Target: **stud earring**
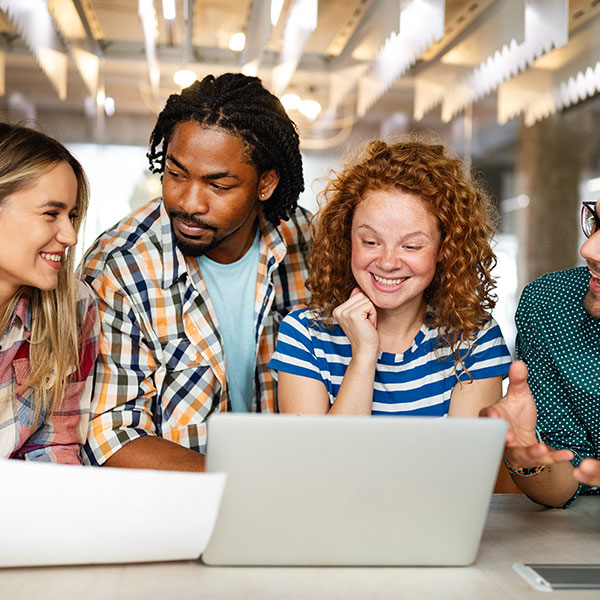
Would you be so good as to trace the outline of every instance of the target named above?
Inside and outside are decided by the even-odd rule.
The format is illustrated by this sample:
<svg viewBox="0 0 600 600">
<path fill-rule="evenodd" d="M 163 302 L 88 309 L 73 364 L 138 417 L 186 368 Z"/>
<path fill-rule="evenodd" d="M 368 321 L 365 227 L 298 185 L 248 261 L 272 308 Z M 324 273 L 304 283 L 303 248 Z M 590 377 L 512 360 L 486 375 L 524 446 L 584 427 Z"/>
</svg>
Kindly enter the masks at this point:
<svg viewBox="0 0 600 600">
<path fill-rule="evenodd" d="M 260 194 L 261 198 L 265 199 L 263 198 L 265 198 L 265 194 L 263 193 Z"/>
</svg>

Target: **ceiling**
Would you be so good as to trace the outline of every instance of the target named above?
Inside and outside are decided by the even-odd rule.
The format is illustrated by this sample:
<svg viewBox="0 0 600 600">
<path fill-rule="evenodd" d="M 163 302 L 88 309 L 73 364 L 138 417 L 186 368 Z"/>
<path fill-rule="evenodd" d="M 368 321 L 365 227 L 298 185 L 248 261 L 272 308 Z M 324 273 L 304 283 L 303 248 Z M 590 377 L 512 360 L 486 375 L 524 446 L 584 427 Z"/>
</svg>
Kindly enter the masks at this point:
<svg viewBox="0 0 600 600">
<path fill-rule="evenodd" d="M 168 95 L 179 90 L 172 77 L 182 67 L 192 68 L 197 76 L 249 69 L 262 78 L 266 86 L 280 95 L 291 92 L 320 103 L 323 110 L 313 122 L 292 109 L 305 149 L 324 150 L 337 148 L 358 131 L 401 133 L 417 125 L 456 134 L 463 140 L 475 131 L 494 130 L 497 137 L 514 127 L 515 117 L 522 117 L 528 124 L 596 94 L 600 86 L 600 0 L 353 0 L 319 0 L 315 31 L 305 23 L 295 29 L 289 24 L 309 17 L 318 0 L 284 0 L 278 24 L 270 25 L 270 0 L 176 0 L 176 20 L 165 21 L 160 0 L 0 0 L 0 110 L 10 118 L 24 116 L 58 124 L 49 128 L 77 141 L 92 140 L 145 143 L 152 123 Z M 54 34 L 51 51 L 45 52 L 41 36 L 23 9 L 28 4 L 38 13 L 47 6 Z M 115 100 L 115 116 L 104 116 L 92 99 L 100 91 Z M 153 46 L 145 39 L 140 7 L 144 3 L 154 8 L 149 24 Z M 243 51 L 229 50 L 230 36 L 238 31 L 246 33 L 246 45 Z M 91 58 L 93 77 L 86 76 L 82 56 Z M 65 69 L 66 77 L 55 73 L 53 84 L 49 71 Z"/>
</svg>

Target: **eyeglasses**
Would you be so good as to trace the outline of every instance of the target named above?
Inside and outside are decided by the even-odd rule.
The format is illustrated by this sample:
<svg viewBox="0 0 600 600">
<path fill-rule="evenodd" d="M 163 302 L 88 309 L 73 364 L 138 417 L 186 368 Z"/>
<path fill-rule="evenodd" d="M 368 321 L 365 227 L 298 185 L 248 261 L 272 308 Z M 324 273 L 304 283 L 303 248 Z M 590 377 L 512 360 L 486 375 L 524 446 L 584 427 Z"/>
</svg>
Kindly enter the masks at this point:
<svg viewBox="0 0 600 600">
<path fill-rule="evenodd" d="M 584 235 L 588 238 L 600 229 L 600 218 L 596 211 L 597 202 L 582 202 L 581 219 L 581 224 Z"/>
</svg>

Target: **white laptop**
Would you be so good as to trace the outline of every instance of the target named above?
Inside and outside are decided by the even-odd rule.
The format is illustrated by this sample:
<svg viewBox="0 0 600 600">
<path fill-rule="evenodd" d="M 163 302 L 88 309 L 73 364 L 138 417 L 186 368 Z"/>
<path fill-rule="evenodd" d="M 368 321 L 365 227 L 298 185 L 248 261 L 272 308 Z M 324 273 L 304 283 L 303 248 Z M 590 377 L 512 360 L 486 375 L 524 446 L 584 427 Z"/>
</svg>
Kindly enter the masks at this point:
<svg viewBox="0 0 600 600">
<path fill-rule="evenodd" d="M 208 565 L 469 565 L 475 560 L 503 450 L 507 424 L 499 419 L 441 419 L 410 417 L 366 417 L 222 414 L 213 415 L 208 423 L 207 471 L 227 472 L 226 487 L 215 529 L 202 559 Z"/>
</svg>

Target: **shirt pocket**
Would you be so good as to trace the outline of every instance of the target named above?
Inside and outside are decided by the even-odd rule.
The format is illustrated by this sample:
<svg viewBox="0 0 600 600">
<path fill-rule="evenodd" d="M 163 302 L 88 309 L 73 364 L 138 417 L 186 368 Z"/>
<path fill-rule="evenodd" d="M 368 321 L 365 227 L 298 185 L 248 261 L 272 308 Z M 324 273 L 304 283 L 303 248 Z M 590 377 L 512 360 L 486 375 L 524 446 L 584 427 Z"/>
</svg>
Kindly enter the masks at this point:
<svg viewBox="0 0 600 600">
<path fill-rule="evenodd" d="M 28 430 L 33 431 L 39 427 L 44 421 L 46 416 L 46 412 L 42 410 L 38 416 L 37 422 L 34 422 L 34 418 L 36 407 L 34 390 L 28 386 L 24 387 L 28 380 L 31 374 L 31 366 L 28 358 L 21 358 L 13 360 L 12 364 L 14 380 L 14 390 L 15 406 L 17 422 Z"/>
<path fill-rule="evenodd" d="M 219 390 L 217 381 L 209 365 L 188 339 L 169 340 L 163 348 L 163 363 L 165 370 L 164 377 L 161 382 L 156 381 L 159 392 L 160 401 L 158 408 L 161 412 L 160 417 L 163 436 L 171 439 L 169 429 L 180 429 L 189 425 L 203 423 L 214 407 L 213 399 Z"/>
<path fill-rule="evenodd" d="M 15 383 L 17 388 L 21 386 L 26 382 L 30 375 L 31 371 L 30 363 L 27 358 L 18 358 L 20 359 L 15 359 L 12 363 L 13 370 Z"/>
<path fill-rule="evenodd" d="M 166 368 L 167 372 L 176 372 L 209 365 L 203 363 L 202 356 L 200 352 L 195 349 L 187 338 L 177 339 L 168 341 L 163 348 L 163 361 Z"/>
</svg>

